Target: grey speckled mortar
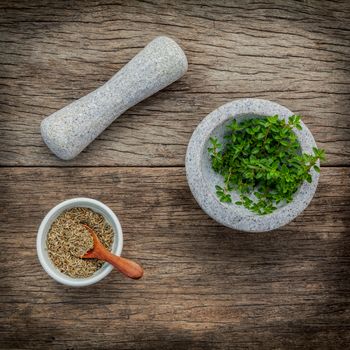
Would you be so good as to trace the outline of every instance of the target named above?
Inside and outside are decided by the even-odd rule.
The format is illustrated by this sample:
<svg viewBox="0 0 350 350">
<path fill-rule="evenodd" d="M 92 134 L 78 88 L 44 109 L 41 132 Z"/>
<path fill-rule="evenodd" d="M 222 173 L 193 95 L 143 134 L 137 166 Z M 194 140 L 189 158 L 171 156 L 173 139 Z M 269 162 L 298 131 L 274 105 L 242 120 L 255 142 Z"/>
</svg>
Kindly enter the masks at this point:
<svg viewBox="0 0 350 350">
<path fill-rule="evenodd" d="M 66 160 L 74 158 L 120 115 L 131 107 L 180 78 L 187 70 L 188 64 L 185 54 L 175 41 L 167 37 L 158 37 L 152 41 L 126 65 L 107 82 L 103 86 L 47 117 L 41 124 L 41 133 L 44 141 L 51 151 L 60 158 Z"/>
<path fill-rule="evenodd" d="M 210 113 L 196 128 L 189 142 L 186 157 L 186 170 L 187 178 L 191 191 L 198 203 L 205 212 L 215 220 L 226 226 L 240 231 L 253 232 L 269 231 L 285 225 L 295 218 L 307 207 L 314 195 L 320 175 L 312 169 L 312 183 L 303 182 L 291 203 L 281 206 L 271 214 L 260 216 L 253 213 L 242 206 L 233 204 L 239 197 L 237 193 L 232 194 L 233 203 L 222 203 L 218 199 L 215 192 L 215 184 L 223 185 L 223 178 L 213 171 L 208 153 L 209 141 L 209 136 L 217 136 L 220 142 L 224 144 L 224 136 L 227 123 L 234 117 L 239 121 L 248 118 L 274 115 L 278 114 L 280 118 L 286 119 L 295 113 L 278 104 L 270 101 L 259 99 L 243 99 L 233 101 L 222 106 Z M 303 152 L 312 153 L 312 148 L 317 146 L 311 133 L 305 125 L 301 122 L 303 129 L 295 131 Z"/>
</svg>

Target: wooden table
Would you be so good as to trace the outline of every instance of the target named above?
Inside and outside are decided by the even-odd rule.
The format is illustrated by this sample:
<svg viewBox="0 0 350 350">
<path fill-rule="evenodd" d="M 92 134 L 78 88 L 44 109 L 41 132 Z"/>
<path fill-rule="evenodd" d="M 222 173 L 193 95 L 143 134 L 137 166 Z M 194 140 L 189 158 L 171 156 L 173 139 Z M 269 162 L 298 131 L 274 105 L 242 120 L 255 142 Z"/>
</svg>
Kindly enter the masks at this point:
<svg viewBox="0 0 350 350">
<path fill-rule="evenodd" d="M 0 20 L 0 116 L 1 120 L 0 153 L 1 262 L 0 277 L 0 348 L 7 349 L 342 349 L 350 348 L 350 187 L 350 1 L 153 1 L 94 1 L 76 2 L 53 1 L 2 1 Z M 315 198 L 302 215 L 282 229 L 267 233 L 251 234 L 236 232 L 219 225 L 202 212 L 191 195 L 185 177 L 184 160 L 187 143 L 196 125 L 211 111 L 226 102 L 243 97 L 257 97 L 273 100 L 302 115 L 320 147 L 325 149 L 328 157 L 322 168 L 320 182 Z M 131 109 L 110 126 L 88 149 L 73 161 L 63 162 L 54 157 L 42 142 L 38 126 L 44 117 L 99 86 L 118 70 L 150 40 L 160 34 L 175 38 L 186 52 L 189 62 L 189 72 L 179 81 Z M 117 213 L 121 221 L 125 238 L 123 256 L 139 259 L 146 271 L 144 278 L 136 282 L 124 278 L 114 271 L 102 282 L 91 288 L 75 289 L 57 284 L 44 272 L 37 259 L 35 242 L 38 226 L 49 209 L 60 201 L 77 196 L 86 196 L 102 200 Z"/>
</svg>

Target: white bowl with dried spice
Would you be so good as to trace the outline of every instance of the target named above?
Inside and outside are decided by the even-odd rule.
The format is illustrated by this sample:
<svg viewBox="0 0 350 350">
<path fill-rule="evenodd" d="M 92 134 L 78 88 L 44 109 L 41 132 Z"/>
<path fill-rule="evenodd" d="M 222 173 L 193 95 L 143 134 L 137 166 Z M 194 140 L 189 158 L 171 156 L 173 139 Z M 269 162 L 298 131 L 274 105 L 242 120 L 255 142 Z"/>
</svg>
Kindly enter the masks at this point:
<svg viewBox="0 0 350 350">
<path fill-rule="evenodd" d="M 54 207 L 44 218 L 39 228 L 37 238 L 37 252 L 40 262 L 44 269 L 53 279 L 65 285 L 76 287 L 81 287 L 91 285 L 101 280 L 109 274 L 113 268 L 110 264 L 94 259 L 82 259 L 76 254 L 81 250 L 92 248 L 89 235 L 85 235 L 83 223 L 89 225 L 95 232 L 102 244 L 114 254 L 119 256 L 121 254 L 123 245 L 123 237 L 121 225 L 117 217 L 110 208 L 98 200 L 87 198 L 74 198 L 65 201 Z"/>
</svg>

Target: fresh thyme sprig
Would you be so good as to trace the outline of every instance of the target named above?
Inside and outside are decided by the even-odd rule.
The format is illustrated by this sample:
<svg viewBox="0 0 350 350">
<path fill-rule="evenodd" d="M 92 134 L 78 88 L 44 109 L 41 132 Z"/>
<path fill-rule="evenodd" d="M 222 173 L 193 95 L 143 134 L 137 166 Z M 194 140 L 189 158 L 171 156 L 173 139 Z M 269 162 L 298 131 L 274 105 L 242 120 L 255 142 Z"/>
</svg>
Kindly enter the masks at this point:
<svg viewBox="0 0 350 350">
<path fill-rule="evenodd" d="M 276 115 L 263 118 L 248 119 L 239 123 L 234 119 L 227 127 L 229 131 L 225 138 L 226 142 L 224 147 L 215 137 L 210 138 L 211 145 L 208 149 L 211 159 L 213 170 L 224 177 L 224 187 L 216 185 L 216 193 L 221 202 L 232 203 L 231 192 L 238 191 L 241 200 L 236 202 L 237 205 L 242 205 L 256 214 L 262 215 L 271 213 L 276 209 L 276 205 L 282 202 L 290 203 L 294 195 L 304 181 L 312 182 L 311 169 L 319 172 L 318 160 L 325 160 L 325 152 L 321 149 L 313 148 L 313 154 L 302 153 L 296 136 L 292 129 L 303 129 L 300 123 L 301 117 L 296 115 L 290 117 L 287 122 Z"/>
</svg>

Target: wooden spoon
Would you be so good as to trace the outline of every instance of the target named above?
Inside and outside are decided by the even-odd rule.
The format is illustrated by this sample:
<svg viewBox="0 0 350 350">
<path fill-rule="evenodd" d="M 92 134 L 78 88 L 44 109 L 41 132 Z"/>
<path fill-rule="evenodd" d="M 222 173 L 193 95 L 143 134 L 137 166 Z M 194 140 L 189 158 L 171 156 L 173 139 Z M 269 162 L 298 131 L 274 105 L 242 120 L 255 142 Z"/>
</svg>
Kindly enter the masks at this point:
<svg viewBox="0 0 350 350">
<path fill-rule="evenodd" d="M 93 244 L 94 244 L 93 248 L 84 254 L 81 258 L 96 258 L 107 262 L 114 266 L 117 269 L 124 275 L 133 279 L 138 279 L 142 277 L 144 272 L 142 267 L 136 263 L 128 259 L 123 258 L 115 255 L 108 251 L 99 240 L 93 229 L 84 223 L 83 225 L 90 233 L 93 239 Z"/>
</svg>

